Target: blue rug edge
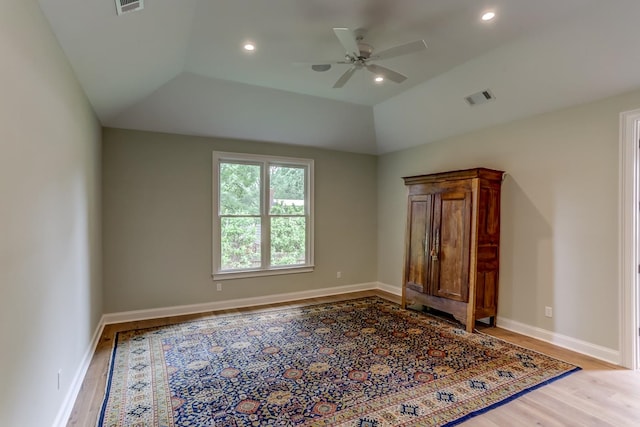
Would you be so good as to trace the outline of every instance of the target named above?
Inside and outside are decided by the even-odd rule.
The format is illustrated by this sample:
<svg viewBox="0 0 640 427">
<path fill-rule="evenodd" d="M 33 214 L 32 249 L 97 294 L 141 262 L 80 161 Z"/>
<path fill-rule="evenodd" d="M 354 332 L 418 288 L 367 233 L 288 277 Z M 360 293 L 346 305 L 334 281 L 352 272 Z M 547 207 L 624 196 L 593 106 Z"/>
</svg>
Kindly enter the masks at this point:
<svg viewBox="0 0 640 427">
<path fill-rule="evenodd" d="M 506 404 L 524 395 L 542 387 L 552 383 L 569 375 L 583 369 L 577 365 L 574 368 L 570 370 L 541 382 L 495 403 L 467 414 L 457 419 L 442 425 L 442 427 L 450 427 L 458 425 L 470 419 L 490 411 L 496 408 Z"/>
<path fill-rule="evenodd" d="M 109 399 L 111 388 L 112 380 L 114 372 L 114 368 L 116 352 L 118 347 L 119 337 L 120 332 L 117 332 L 114 337 L 114 343 L 113 348 L 111 352 L 110 360 L 108 368 L 108 376 L 105 388 L 105 392 L 103 400 L 97 422 L 97 427 L 103 427 L 104 419 L 107 403 Z"/>
</svg>

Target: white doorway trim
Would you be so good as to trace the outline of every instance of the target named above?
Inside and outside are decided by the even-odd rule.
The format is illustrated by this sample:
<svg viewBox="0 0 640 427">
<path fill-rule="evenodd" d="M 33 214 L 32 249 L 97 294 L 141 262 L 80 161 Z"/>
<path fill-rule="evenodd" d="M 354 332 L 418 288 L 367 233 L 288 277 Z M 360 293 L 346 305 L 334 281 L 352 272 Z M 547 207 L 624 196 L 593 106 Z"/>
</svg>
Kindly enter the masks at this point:
<svg viewBox="0 0 640 427">
<path fill-rule="evenodd" d="M 634 370 L 640 368 L 638 359 L 640 355 L 638 350 L 640 325 L 639 318 L 638 286 L 639 266 L 638 249 L 640 238 L 638 234 L 638 220 L 640 207 L 638 193 L 640 138 L 640 109 L 621 113 L 620 118 L 619 169 L 619 189 L 620 201 L 619 210 L 619 310 L 620 314 L 619 343 L 621 358 L 621 365 Z"/>
</svg>

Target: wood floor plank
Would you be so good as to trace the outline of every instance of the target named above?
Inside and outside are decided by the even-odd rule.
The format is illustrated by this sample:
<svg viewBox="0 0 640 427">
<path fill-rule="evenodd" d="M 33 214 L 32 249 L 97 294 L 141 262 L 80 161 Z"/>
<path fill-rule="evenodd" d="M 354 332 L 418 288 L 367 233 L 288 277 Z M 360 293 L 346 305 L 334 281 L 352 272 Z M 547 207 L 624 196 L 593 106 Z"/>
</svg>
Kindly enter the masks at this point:
<svg viewBox="0 0 640 427">
<path fill-rule="evenodd" d="M 553 427 L 580 426 L 599 426 L 631 427 L 640 425 L 640 372 L 630 371 L 614 365 L 503 329 L 478 326 L 481 332 L 580 366 L 583 370 L 563 378 L 461 424 L 466 427 L 526 427 L 535 425 Z M 100 411 L 105 389 L 109 362 L 116 332 L 172 324 L 216 315 L 244 313 L 259 310 L 271 310 L 300 307 L 312 304 L 331 302 L 376 295 L 395 303 L 400 303 L 400 297 L 381 291 L 364 291 L 360 292 L 269 305 L 195 314 L 106 325 L 100 338 L 67 426 L 80 427 L 94 426 Z"/>
</svg>

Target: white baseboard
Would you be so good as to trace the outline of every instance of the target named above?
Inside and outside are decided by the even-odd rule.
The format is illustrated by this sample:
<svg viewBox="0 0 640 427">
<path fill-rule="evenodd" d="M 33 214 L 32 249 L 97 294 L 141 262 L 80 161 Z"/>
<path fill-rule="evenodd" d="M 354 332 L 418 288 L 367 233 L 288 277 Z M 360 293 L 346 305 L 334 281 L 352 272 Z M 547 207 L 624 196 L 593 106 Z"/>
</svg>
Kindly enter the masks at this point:
<svg viewBox="0 0 640 427">
<path fill-rule="evenodd" d="M 65 427 L 70 417 L 76 400 L 93 356 L 105 325 L 104 321 L 104 317 L 103 315 L 98 323 L 88 347 L 74 376 L 62 404 L 54 421 L 52 427 Z"/>
<path fill-rule="evenodd" d="M 204 312 L 255 306 L 293 301 L 298 300 L 336 295 L 354 292 L 379 289 L 393 294 L 401 290 L 398 288 L 376 282 L 366 283 L 317 289 L 313 290 L 277 294 L 265 296 L 209 302 L 205 303 L 122 312 L 110 313 L 103 316 L 105 324 L 119 323 L 165 317 L 200 313 Z"/>
<path fill-rule="evenodd" d="M 614 364 L 620 365 L 621 361 L 621 355 L 619 351 L 560 334 L 540 328 L 528 325 L 507 318 L 497 317 L 497 326 L 504 329 L 544 341 L 588 356 Z"/>
<path fill-rule="evenodd" d="M 401 296 L 402 294 L 402 288 L 398 286 L 395 286 L 379 282 L 377 282 L 377 289 L 381 290 L 386 292 L 397 296 Z"/>
</svg>

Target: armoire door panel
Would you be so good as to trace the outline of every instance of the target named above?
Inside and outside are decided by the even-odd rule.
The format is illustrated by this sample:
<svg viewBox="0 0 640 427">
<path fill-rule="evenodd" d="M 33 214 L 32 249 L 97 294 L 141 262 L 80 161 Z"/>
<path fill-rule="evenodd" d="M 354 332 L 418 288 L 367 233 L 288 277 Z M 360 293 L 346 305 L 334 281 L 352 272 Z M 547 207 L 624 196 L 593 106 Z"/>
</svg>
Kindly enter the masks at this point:
<svg viewBox="0 0 640 427">
<path fill-rule="evenodd" d="M 436 231 L 439 235 L 439 248 L 438 261 L 439 277 L 437 283 L 436 295 L 460 301 L 467 301 L 468 296 L 470 227 L 471 193 L 446 193 L 439 196 L 439 226 Z"/>
<path fill-rule="evenodd" d="M 429 276 L 429 266 L 425 254 L 429 251 L 429 246 L 428 238 L 431 225 L 431 197 L 417 197 L 410 202 L 410 229 L 409 234 L 410 238 L 407 270 L 407 284 L 424 290 L 427 285 L 427 279 Z"/>
</svg>

